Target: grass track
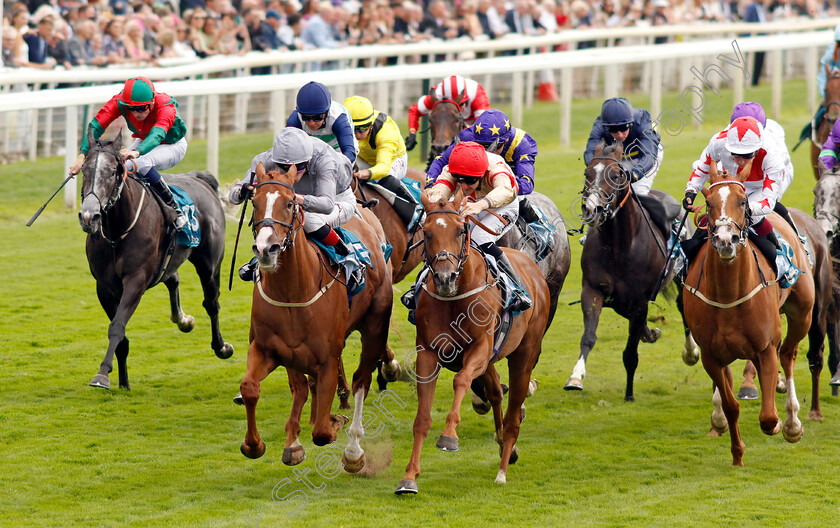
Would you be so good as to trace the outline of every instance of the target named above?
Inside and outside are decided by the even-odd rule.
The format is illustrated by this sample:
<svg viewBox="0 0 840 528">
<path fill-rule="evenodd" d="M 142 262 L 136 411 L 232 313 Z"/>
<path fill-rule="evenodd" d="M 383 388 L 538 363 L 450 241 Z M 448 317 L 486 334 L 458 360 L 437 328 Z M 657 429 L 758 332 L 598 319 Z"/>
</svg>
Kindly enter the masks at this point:
<svg viewBox="0 0 840 528">
<path fill-rule="evenodd" d="M 368 476 L 341 475 L 329 480 L 315 474 L 316 459 L 328 449 L 311 445 L 311 428 L 304 425 L 301 437 L 309 457 L 298 467 L 319 491 L 311 491 L 280 459 L 291 398 L 282 368 L 264 381 L 257 420 L 268 450 L 263 459 L 248 461 L 238 452 L 245 430 L 244 410 L 230 403 L 245 369 L 250 303 L 249 289 L 239 281 L 222 294 L 221 332 L 237 348 L 232 360 L 219 361 L 209 348 L 209 322 L 201 306 L 200 286 L 190 264 L 182 268 L 182 302 L 198 323 L 192 334 L 181 334 L 169 320 L 165 287 L 149 290 L 129 324 L 131 393 L 87 388 L 107 345 L 107 320 L 97 301 L 75 212 L 64 210 L 59 197 L 30 229 L 23 224 L 61 181 L 62 159 L 4 165 L 0 171 L 0 233 L 4 257 L 0 263 L 0 317 L 4 341 L 0 353 L 0 526 L 235 527 L 258 526 L 475 526 L 496 523 L 503 526 L 827 526 L 836 520 L 840 500 L 834 490 L 833 463 L 840 449 L 840 401 L 823 390 L 824 423 L 808 422 L 809 375 L 803 349 L 795 371 L 806 434 L 797 445 L 763 435 L 758 425 L 759 402 L 742 402 L 741 431 L 746 445 L 745 468 L 732 468 L 728 438 L 706 438 L 711 408 L 710 381 L 701 366 L 686 367 L 679 358 L 682 333 L 674 306 L 655 304 L 650 313 L 664 317 L 660 342 L 641 346 L 635 403 L 623 403 L 624 377 L 621 355 L 628 325 L 610 310 L 603 313 L 582 394 L 561 390 L 577 357 L 582 324 L 579 306 L 566 306 L 580 296 L 579 245 L 572 243 L 573 265 L 535 375 L 541 382 L 519 436 L 520 461 L 510 469 L 506 487 L 493 484 L 499 461 L 490 416 L 475 416 L 468 403 L 462 408 L 461 451 L 453 454 L 434 449 L 451 402 L 451 373 L 441 374 L 416 497 L 394 497 L 393 491 L 409 458 L 416 399 L 409 384 L 391 385 L 407 406 L 386 405 L 394 414 L 392 422 L 380 413 L 384 432 L 366 444 L 368 460 L 379 472 Z M 547 104 L 536 104 L 522 125 L 541 143 L 536 185 L 565 211 L 581 187 L 583 145 L 601 101 L 577 100 L 571 149 L 557 146 L 558 108 Z M 710 136 L 726 123 L 731 109 L 731 93 L 709 99 L 705 125 L 665 139 L 665 158 L 655 186 L 680 197 L 691 165 Z M 271 145 L 271 134 L 223 137 L 220 180 L 224 183 L 239 177 L 254 154 Z M 785 86 L 785 111 L 780 120 L 792 145 L 808 116 L 803 100 L 804 81 Z M 804 147 L 793 155 L 797 176 L 785 199 L 786 205 L 811 210 L 813 181 Z M 414 333 L 396 296 L 391 344 L 401 356 L 413 346 Z M 199 169 L 205 157 L 205 144 L 195 140 L 179 170 Z M 357 362 L 358 340 L 351 338 L 345 363 L 351 370 Z M 769 88 L 747 90 L 747 98 L 770 104 Z M 228 222 L 226 275 L 237 225 Z M 286 480 L 274 498 L 299 492 L 284 503 L 272 500 L 272 489 Z M 246 230 L 237 260 L 243 261 L 251 241 Z M 663 106 L 676 106 L 676 94 L 667 94 Z M 645 97 L 630 98 L 636 106 L 646 107 Z"/>
</svg>

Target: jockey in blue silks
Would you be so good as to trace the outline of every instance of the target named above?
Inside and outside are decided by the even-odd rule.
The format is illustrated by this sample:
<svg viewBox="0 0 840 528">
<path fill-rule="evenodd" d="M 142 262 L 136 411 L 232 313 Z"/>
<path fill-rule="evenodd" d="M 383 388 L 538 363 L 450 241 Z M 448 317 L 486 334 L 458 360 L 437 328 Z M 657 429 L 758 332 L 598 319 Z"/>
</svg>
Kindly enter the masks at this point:
<svg viewBox="0 0 840 528">
<path fill-rule="evenodd" d="M 825 89 L 829 77 L 840 75 L 840 23 L 834 28 L 834 43 L 828 45 L 820 62 L 818 74 L 818 92 L 821 98 L 825 98 Z M 794 150 L 804 141 L 813 137 L 816 138 L 815 133 L 821 121 L 827 110 L 826 105 L 826 101 L 822 101 L 812 121 L 807 124 L 803 129 L 800 135 L 800 141 L 794 148 Z"/>
<path fill-rule="evenodd" d="M 317 82 L 309 82 L 300 89 L 296 97 L 296 107 L 287 120 L 286 126 L 301 129 L 309 135 L 319 138 L 344 155 L 353 163 L 359 151 L 359 145 L 354 135 L 352 118 L 346 108 L 336 101 L 332 100 L 330 92 L 326 86 Z"/>
</svg>

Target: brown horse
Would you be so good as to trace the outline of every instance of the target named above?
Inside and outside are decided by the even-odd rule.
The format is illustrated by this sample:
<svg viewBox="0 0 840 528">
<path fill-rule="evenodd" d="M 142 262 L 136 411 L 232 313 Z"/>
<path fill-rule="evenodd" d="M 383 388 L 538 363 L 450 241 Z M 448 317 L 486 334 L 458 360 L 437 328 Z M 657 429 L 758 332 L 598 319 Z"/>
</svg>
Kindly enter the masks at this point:
<svg viewBox="0 0 840 528">
<path fill-rule="evenodd" d="M 811 159 L 815 177 L 819 179 L 821 175 L 821 168 L 819 162 L 819 153 L 835 123 L 840 115 L 840 76 L 832 76 L 827 79 L 823 104 L 826 108 L 826 112 L 819 122 L 815 124 L 817 127 L 816 135 L 817 143 L 811 142 Z"/>
<path fill-rule="evenodd" d="M 564 389 L 569 390 L 582 390 L 587 357 L 597 341 L 596 332 L 602 308 L 610 307 L 629 321 L 629 333 L 623 357 L 626 374 L 625 401 L 634 401 L 633 386 L 634 376 L 638 363 L 638 341 L 655 342 L 662 333 L 657 329 L 651 330 L 647 325 L 648 301 L 654 292 L 660 273 L 666 262 L 666 235 L 654 225 L 649 215 L 631 195 L 630 181 L 619 165 L 623 150 L 621 141 L 608 146 L 601 142 L 585 171 L 586 180 L 582 206 L 583 218 L 590 227 L 581 258 L 581 267 L 583 271 L 581 298 L 585 330 L 580 342 L 580 356 Z M 669 199 L 670 207 L 680 208 L 674 199 L 661 193 Z"/>
<path fill-rule="evenodd" d="M 171 321 L 177 324 L 181 332 L 191 332 L 195 319 L 183 312 L 180 301 L 178 268 L 187 260 L 192 262 L 200 279 L 204 296 L 203 305 L 211 321 L 211 346 L 218 358 L 227 359 L 233 354 L 234 348 L 222 338 L 218 319 L 220 274 L 224 248 L 225 217 L 217 195 L 218 181 L 208 172 L 193 172 L 181 175 L 166 175 L 166 180 L 187 192 L 195 203 L 196 217 L 201 233 L 201 241 L 196 248 L 176 245 L 166 264 L 171 237 L 167 235 L 164 213 L 151 194 L 151 189 L 138 178 L 128 175 L 119 152 L 122 146 L 120 133 L 114 142 L 96 142 L 89 131 L 88 142 L 91 148 L 83 166 L 82 201 L 79 217 L 81 228 L 87 233 L 86 252 L 91 273 L 96 280 L 97 297 L 110 322 L 108 331 L 109 345 L 99 370 L 89 384 L 95 387 L 110 388 L 109 374 L 112 370 L 114 357 L 118 358 L 119 388 L 130 390 L 127 369 L 129 340 L 126 336 L 126 325 L 138 306 L 145 291 L 160 282 L 164 283 L 169 291 Z"/>
<path fill-rule="evenodd" d="M 808 249 L 814 261 L 812 270 L 815 288 L 815 300 L 812 315 L 811 327 L 808 332 L 809 346 L 807 357 L 812 378 L 812 394 L 809 420 L 823 420 L 819 399 L 819 380 L 823 365 L 823 350 L 826 334 L 829 333 L 829 347 L 835 355 L 829 357 L 829 365 L 834 373 L 837 366 L 837 355 L 836 328 L 838 315 L 835 308 L 836 296 L 835 277 L 833 273 L 828 241 L 818 221 L 802 211 L 792 208 L 787 208 L 800 232 L 808 238 Z M 754 380 L 758 372 L 751 361 L 747 361 L 744 371 L 744 379 L 738 394 L 738 399 L 758 399 L 758 393 Z M 784 379 L 780 377 L 777 392 L 783 393 L 785 389 Z M 710 435 L 718 435 L 724 432 L 712 428 Z M 798 244 L 796 239 L 789 242 Z"/>
<path fill-rule="evenodd" d="M 704 245 L 688 269 L 683 302 L 686 322 L 701 350 L 701 360 L 715 387 L 714 401 L 718 412 L 712 414 L 712 423 L 719 429 L 723 427 L 724 418 L 730 432 L 733 465 L 743 465 L 744 444 L 741 439 L 738 425 L 739 405 L 734 393 L 733 378 L 729 366 L 735 359 L 749 359 L 757 366 L 762 398 L 759 419 L 763 433 L 773 435 L 782 430 L 786 441 L 796 442 L 802 437 L 803 427 L 797 416 L 799 408 L 793 376 L 793 369 L 798 344 L 810 330 L 815 296 L 814 283 L 806 253 L 801 244 L 793 244 L 794 264 L 803 272 L 792 287 L 782 290 L 776 282 L 764 279 L 773 274 L 770 262 L 746 240 L 750 223 L 748 202 L 743 181 L 725 173 L 719 174 L 713 162 L 710 168 L 710 188 L 704 192 L 708 209 L 708 223 L 711 229 L 709 242 Z M 778 375 L 777 347 L 782 337 L 780 310 L 786 315 L 788 331 L 778 351 L 786 381 L 786 404 L 787 418 L 783 426 L 779 419 L 774 399 Z M 786 240 L 796 240 L 796 235 L 790 226 L 775 213 L 767 218 Z M 744 178 L 750 174 L 751 162 L 740 171 Z"/>
<path fill-rule="evenodd" d="M 255 415 L 262 380 L 278 366 L 286 367 L 293 398 L 292 410 L 285 428 L 287 435 L 282 461 L 289 466 L 304 460 L 305 454 L 299 439 L 301 413 L 309 392 L 306 375 L 316 379 L 313 407 L 316 413 L 312 436 L 315 445 L 322 446 L 334 441 L 345 420 L 330 414 L 338 377 L 338 365 L 346 337 L 354 330 L 360 330 L 362 347 L 359 367 L 353 375 L 354 417 L 348 432 L 349 441 L 342 460 L 347 471 L 356 472 L 364 466 L 364 454 L 358 440 L 364 434 L 362 420 L 363 404 L 371 382 L 371 373 L 384 351 L 393 299 L 390 272 L 380 247 L 382 240 L 367 222 L 377 222 L 371 213 L 365 211 L 365 222 L 354 217 L 344 225 L 356 234 L 370 251 L 373 267 L 368 270 L 366 285 L 349 306 L 342 272 L 328 263 L 323 253 L 307 240 L 303 229 L 303 213 L 296 201 L 294 191 L 295 171 L 267 173 L 261 163 L 256 170 L 257 183 L 254 198 L 254 251 L 260 264 L 260 276 L 254 289 L 246 375 L 239 386 L 247 412 L 247 432 L 240 451 L 249 458 L 261 457 L 266 448 L 257 430 Z"/>
<path fill-rule="evenodd" d="M 479 378 L 492 405 L 496 430 L 495 438 L 500 447 L 501 464 L 495 482 L 505 484 L 508 465 L 518 459 L 518 451 L 515 446 L 519 432 L 522 405 L 528 392 L 531 373 L 539 357 L 549 309 L 548 287 L 537 266 L 529 257 L 515 250 L 505 250 L 532 298 L 533 306 L 513 319 L 507 340 L 501 350 L 494 354 L 494 332 L 500 319 L 502 306 L 497 282 L 491 282 L 486 262 L 475 249 L 470 248 L 468 227 L 461 218 L 456 204 L 462 204 L 463 196 L 459 188 L 452 203 L 443 200 L 431 203 L 425 191 L 421 198 L 427 214 L 424 224 L 424 254 L 431 271 L 417 302 L 416 370 L 418 409 L 413 427 L 414 439 L 412 453 L 404 478 L 395 490 L 397 494 L 418 492 L 416 480 L 420 473 L 420 457 L 423 443 L 429 432 L 436 381 L 441 365 L 456 372 L 453 382 L 455 394 L 444 432 L 435 445 L 443 451 L 458 451 L 459 444 L 456 428 L 460 421 L 460 406 L 474 379 Z M 507 412 L 502 416 L 502 389 L 494 364 L 501 358 L 508 358 L 510 388 Z"/>
</svg>

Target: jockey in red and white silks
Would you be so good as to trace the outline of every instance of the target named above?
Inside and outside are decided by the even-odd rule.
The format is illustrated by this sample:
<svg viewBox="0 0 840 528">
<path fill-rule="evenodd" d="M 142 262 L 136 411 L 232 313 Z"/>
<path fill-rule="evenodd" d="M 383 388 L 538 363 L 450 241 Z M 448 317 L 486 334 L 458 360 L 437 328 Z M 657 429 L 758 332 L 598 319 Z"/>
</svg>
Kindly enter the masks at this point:
<svg viewBox="0 0 840 528">
<path fill-rule="evenodd" d="M 784 158 L 778 151 L 774 142 L 763 137 L 765 134 L 762 126 L 754 117 L 738 117 L 729 127 L 713 137 L 702 153 L 700 159 L 693 164 L 693 169 L 686 188 L 686 193 L 696 195 L 704 186 L 709 176 L 709 168 L 713 159 L 721 167 L 731 174 L 738 174 L 742 170 L 740 165 L 735 161 L 733 155 L 743 159 L 752 159 L 751 172 L 744 182 L 749 203 L 753 226 L 763 220 L 766 215 L 773 211 L 775 204 L 781 197 L 782 183 L 786 177 L 786 164 Z"/>
<path fill-rule="evenodd" d="M 472 125 L 480 114 L 490 108 L 490 102 L 484 88 L 476 81 L 458 75 L 454 75 L 446 78 L 433 89 L 437 100 L 451 100 L 461 105 L 461 114 L 467 126 Z M 431 95 L 427 94 L 421 97 L 418 102 L 410 107 L 408 119 L 409 129 L 409 139 L 417 133 L 420 123 L 420 118 L 428 114 L 434 105 Z M 407 150 L 412 150 L 417 141 L 407 140 Z"/>
</svg>

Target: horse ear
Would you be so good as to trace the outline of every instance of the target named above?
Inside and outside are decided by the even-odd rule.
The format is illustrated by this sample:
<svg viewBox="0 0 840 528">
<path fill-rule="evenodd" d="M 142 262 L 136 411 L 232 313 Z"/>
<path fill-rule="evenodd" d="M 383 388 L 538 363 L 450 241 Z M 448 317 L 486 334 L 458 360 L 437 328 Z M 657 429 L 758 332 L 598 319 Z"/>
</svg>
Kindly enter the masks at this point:
<svg viewBox="0 0 840 528">
<path fill-rule="evenodd" d="M 623 142 L 621 141 L 616 141 L 615 145 L 615 149 L 613 152 L 613 156 L 614 156 L 616 160 L 620 160 L 623 155 L 624 150 L 623 149 Z"/>
<path fill-rule="evenodd" d="M 709 189 L 705 187 L 704 187 L 702 189 L 701 187 L 701 192 L 705 198 L 706 197 L 707 197 L 709 193 Z"/>
<path fill-rule="evenodd" d="M 420 196 L 422 205 L 426 211 L 430 211 L 431 203 L 428 196 L 428 189 L 423 189 Z"/>
<path fill-rule="evenodd" d="M 123 145 L 123 136 L 122 129 L 119 129 L 117 133 L 116 137 L 113 143 L 115 150 L 120 151 Z"/>
<path fill-rule="evenodd" d="M 87 140 L 89 147 L 94 145 L 96 142 L 95 138 L 94 140 L 93 129 L 90 127 L 88 127 L 87 134 Z"/>
<path fill-rule="evenodd" d="M 723 178 L 719 173 L 717 169 L 717 163 L 715 160 L 711 160 L 709 169 L 709 173 L 710 177 L 709 178 L 710 183 L 715 183 L 722 180 Z"/>
<path fill-rule="evenodd" d="M 430 89 L 429 94 L 432 103 L 437 102 L 438 98 L 435 90 L 434 87 Z"/>
<path fill-rule="evenodd" d="M 458 210 L 465 205 L 466 200 L 464 196 L 460 185 L 457 185 L 456 191 L 452 200 L 456 210 Z"/>
<path fill-rule="evenodd" d="M 266 172 L 265 166 L 261 161 L 256 168 L 256 173 L 257 183 L 269 180 Z"/>
<path fill-rule="evenodd" d="M 747 163 L 744 167 L 737 171 L 736 176 L 737 180 L 743 183 L 750 176 L 751 172 L 752 165 L 754 158 Z"/>
<path fill-rule="evenodd" d="M 297 169 L 296 165 L 292 164 L 289 169 L 285 174 L 286 178 L 286 182 L 293 186 L 296 181 Z"/>
</svg>

